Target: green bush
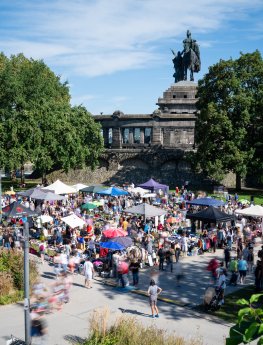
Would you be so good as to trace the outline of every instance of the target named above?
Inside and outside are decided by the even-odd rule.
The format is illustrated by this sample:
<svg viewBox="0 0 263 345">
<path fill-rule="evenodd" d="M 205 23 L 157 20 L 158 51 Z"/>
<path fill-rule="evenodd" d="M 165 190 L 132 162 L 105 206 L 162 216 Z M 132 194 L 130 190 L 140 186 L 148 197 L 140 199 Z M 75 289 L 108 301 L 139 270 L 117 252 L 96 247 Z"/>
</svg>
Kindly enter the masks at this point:
<svg viewBox="0 0 263 345">
<path fill-rule="evenodd" d="M 253 294 L 248 301 L 244 298 L 237 301 L 238 304 L 244 306 L 244 308 L 240 309 L 238 313 L 238 320 L 237 324 L 230 328 L 229 336 L 226 340 L 226 345 L 234 345 L 245 344 L 249 343 L 254 340 L 258 339 L 257 345 L 263 345 L 263 315 L 262 302 L 263 301 L 259 302 L 260 298 L 262 301 L 263 294 Z"/>
<path fill-rule="evenodd" d="M 23 299 L 24 275 L 24 269 L 23 252 L 19 250 L 8 250 L 3 247 L 0 251 L 0 304 L 8 304 Z M 36 263 L 30 259 L 30 288 L 34 283 L 38 276 L 38 272 Z"/>
<path fill-rule="evenodd" d="M 109 310 L 105 309 L 100 311 L 95 310 L 90 320 L 90 335 L 86 341 L 81 345 L 136 345 L 140 344 L 147 345 L 202 345 L 202 339 L 198 338 L 187 340 L 173 333 L 170 334 L 163 330 L 155 327 L 154 325 L 150 326 L 145 326 L 138 322 L 135 318 L 124 316 L 119 318 L 113 325 L 109 326 L 108 322 L 109 316 Z"/>
</svg>

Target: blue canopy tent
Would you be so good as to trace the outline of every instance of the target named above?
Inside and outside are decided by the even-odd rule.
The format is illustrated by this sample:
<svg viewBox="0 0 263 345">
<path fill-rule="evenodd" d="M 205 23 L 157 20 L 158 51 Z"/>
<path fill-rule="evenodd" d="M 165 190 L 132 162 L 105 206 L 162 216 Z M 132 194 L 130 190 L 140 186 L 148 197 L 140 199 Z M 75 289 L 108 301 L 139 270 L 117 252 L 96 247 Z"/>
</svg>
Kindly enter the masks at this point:
<svg viewBox="0 0 263 345">
<path fill-rule="evenodd" d="M 186 202 L 188 205 L 205 206 L 212 206 L 217 207 L 224 206 L 226 202 L 221 200 L 219 200 L 209 197 L 206 197 L 202 198 L 198 198 L 190 201 L 186 201 Z"/>
<path fill-rule="evenodd" d="M 125 248 L 122 244 L 115 242 L 109 241 L 107 242 L 100 242 L 100 247 L 102 248 L 114 250 L 123 250 Z"/>
<path fill-rule="evenodd" d="M 161 184 L 157 182 L 151 178 L 151 179 L 144 183 L 137 186 L 146 189 L 153 191 L 151 192 L 157 191 L 161 189 L 162 190 L 166 193 L 168 193 L 169 189 L 169 186 L 162 184 Z"/>
<path fill-rule="evenodd" d="M 96 193 L 101 195 L 118 196 L 129 195 L 129 192 L 126 191 L 122 189 L 115 187 L 110 187 L 110 188 L 98 191 Z"/>
</svg>

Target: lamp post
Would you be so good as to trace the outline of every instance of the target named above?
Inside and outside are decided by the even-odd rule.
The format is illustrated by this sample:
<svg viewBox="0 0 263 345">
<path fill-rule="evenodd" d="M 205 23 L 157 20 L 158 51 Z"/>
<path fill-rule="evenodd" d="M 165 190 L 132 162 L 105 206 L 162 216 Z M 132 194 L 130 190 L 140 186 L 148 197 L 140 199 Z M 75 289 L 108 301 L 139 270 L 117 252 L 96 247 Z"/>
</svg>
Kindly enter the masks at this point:
<svg viewBox="0 0 263 345">
<path fill-rule="evenodd" d="M 31 336 L 30 338 L 31 331 L 30 310 L 29 286 L 29 223 L 25 221 L 24 226 L 24 234 L 23 232 L 24 238 L 24 310 L 25 332 L 25 343 L 26 345 L 30 345 L 31 343 Z"/>
</svg>

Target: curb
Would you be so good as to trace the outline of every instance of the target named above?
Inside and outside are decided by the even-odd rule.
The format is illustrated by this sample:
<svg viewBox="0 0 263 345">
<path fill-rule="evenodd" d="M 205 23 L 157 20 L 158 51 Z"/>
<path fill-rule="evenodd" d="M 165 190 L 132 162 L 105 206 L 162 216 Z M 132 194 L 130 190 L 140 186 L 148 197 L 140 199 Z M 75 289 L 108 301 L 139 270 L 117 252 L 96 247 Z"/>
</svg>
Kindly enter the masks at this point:
<svg viewBox="0 0 263 345">
<path fill-rule="evenodd" d="M 163 302 L 179 306 L 180 307 L 185 307 L 189 306 L 189 303 L 185 303 L 178 300 L 175 300 L 160 296 L 158 296 L 158 300 Z M 117 287 L 118 286 L 116 283 L 112 282 L 103 281 L 95 278 L 93 279 L 100 283 L 102 283 L 101 284 L 113 287 Z M 146 291 L 142 290 L 130 290 L 129 292 L 139 295 L 143 296 L 148 297 L 148 295 Z"/>
</svg>

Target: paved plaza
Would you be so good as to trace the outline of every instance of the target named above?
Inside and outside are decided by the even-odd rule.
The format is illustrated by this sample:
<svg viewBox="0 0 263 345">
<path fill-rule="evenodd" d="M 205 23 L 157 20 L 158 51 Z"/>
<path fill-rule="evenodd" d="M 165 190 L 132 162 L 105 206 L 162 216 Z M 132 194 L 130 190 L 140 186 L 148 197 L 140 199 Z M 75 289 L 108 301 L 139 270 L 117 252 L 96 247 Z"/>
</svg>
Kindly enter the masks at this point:
<svg viewBox="0 0 263 345">
<path fill-rule="evenodd" d="M 201 303 L 205 288 L 210 285 L 210 273 L 206 269 L 209 260 L 214 257 L 222 259 L 223 255 L 222 250 L 218 250 L 215 254 L 207 253 L 200 256 L 183 258 L 181 262 L 186 273 L 180 287 L 176 286 L 175 274 L 167 271 L 159 272 L 158 268 L 145 267 L 140 272 L 140 282 L 137 291 L 110 286 L 104 283 L 112 280 L 95 277 L 92 289 L 83 288 L 84 277 L 80 275 L 73 275 L 73 285 L 70 295 L 70 302 L 64 305 L 63 309 L 47 316 L 49 335 L 49 340 L 48 344 L 53 345 L 69 344 L 69 340 L 83 339 L 88 335 L 89 327 L 89 319 L 94 309 L 108 307 L 111 312 L 111 320 L 113 321 L 125 311 L 127 315 L 135 317 L 145 325 L 153 324 L 160 328 L 175 332 L 185 338 L 202 337 L 205 344 L 224 345 L 224 337 L 228 335 L 229 326 L 222 321 L 210 315 L 201 314 L 193 310 L 192 307 Z M 22 338 L 24 335 L 23 304 L 18 304 L 0 307 L 0 344 L 5 344 L 6 339 L 12 334 Z M 146 291 L 151 277 L 155 278 L 164 292 L 159 296 L 164 299 L 169 299 L 170 303 L 159 301 L 158 305 L 160 309 L 160 319 L 151 320 L 148 299 L 140 291 Z M 54 280 L 53 267 L 46 262 L 40 267 L 44 283 L 49 284 Z M 227 287 L 228 294 L 238 287 Z M 251 283 L 253 278 L 250 274 L 246 283 Z"/>
</svg>

